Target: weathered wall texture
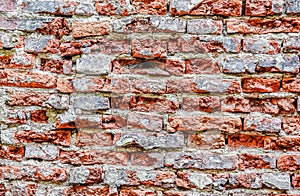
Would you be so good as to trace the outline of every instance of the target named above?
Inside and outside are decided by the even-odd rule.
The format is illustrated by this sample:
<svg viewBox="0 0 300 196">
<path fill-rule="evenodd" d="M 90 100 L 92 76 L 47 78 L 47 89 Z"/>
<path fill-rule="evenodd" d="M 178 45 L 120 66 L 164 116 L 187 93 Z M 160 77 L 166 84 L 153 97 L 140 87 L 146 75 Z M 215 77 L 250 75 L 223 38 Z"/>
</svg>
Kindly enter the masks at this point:
<svg viewBox="0 0 300 196">
<path fill-rule="evenodd" d="M 300 79 L 299 75 L 300 29 L 300 0 L 91 0 L 87 1 L 41 0 L 0 0 L 0 116 L 1 127 L 0 170 L 0 195 L 26 196 L 39 195 L 65 196 L 69 195 L 88 196 L 106 195 L 137 196 L 260 195 L 300 195 Z"/>
</svg>

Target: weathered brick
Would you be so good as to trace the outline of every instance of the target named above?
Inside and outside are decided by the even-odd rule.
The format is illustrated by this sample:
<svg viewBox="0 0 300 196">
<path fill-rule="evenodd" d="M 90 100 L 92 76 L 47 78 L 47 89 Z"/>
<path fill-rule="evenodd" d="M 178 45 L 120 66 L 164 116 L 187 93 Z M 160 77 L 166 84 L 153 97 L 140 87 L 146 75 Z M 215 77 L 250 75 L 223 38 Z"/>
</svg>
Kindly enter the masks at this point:
<svg viewBox="0 0 300 196">
<path fill-rule="evenodd" d="M 249 34 L 253 33 L 256 34 L 277 33 L 286 33 L 295 32 L 295 33 L 300 31 L 299 25 L 300 21 L 298 18 L 277 18 L 275 19 L 249 19 L 243 20 L 233 19 L 229 19 L 226 21 L 227 27 L 227 32 L 230 33 L 236 33 Z"/>
<path fill-rule="evenodd" d="M 172 32 L 183 32 L 183 34 L 186 30 L 186 19 L 168 17 L 154 16 L 151 17 L 135 18 L 130 17 L 121 19 L 118 20 L 113 23 L 113 29 L 115 32 L 122 33 L 132 33 L 159 32 L 171 33 Z"/>
<path fill-rule="evenodd" d="M 241 131 L 242 127 L 241 121 L 239 118 L 235 118 L 222 116 L 199 116 L 193 115 L 195 116 L 170 116 L 168 120 L 167 130 L 170 132 L 181 131 L 195 131 L 218 130 L 228 133 L 235 133 Z"/>
<path fill-rule="evenodd" d="M 24 41 L 25 47 L 24 46 L 25 52 L 34 53 L 58 53 L 58 49 L 60 45 L 59 40 L 51 36 L 45 35 L 38 35 L 34 36 L 30 36 L 26 37 Z"/>
<path fill-rule="evenodd" d="M 287 170 L 294 171 L 300 168 L 300 163 L 299 165 L 300 156 L 298 155 L 288 154 L 290 155 L 282 155 L 278 157 L 277 163 L 277 167 L 281 170 Z"/>
<path fill-rule="evenodd" d="M 300 78 L 283 78 L 282 83 L 282 89 L 287 92 L 292 92 L 299 93 L 300 91 Z"/>
<path fill-rule="evenodd" d="M 102 168 L 100 167 L 81 167 L 77 168 L 74 168 L 70 169 L 69 176 L 70 174 L 70 183 L 75 184 L 85 184 L 100 183 L 102 180 Z"/>
<path fill-rule="evenodd" d="M 194 92 L 201 93 L 226 93 L 224 92 L 231 93 L 237 93 L 241 92 L 241 86 L 240 81 L 235 80 L 231 79 L 223 79 L 219 77 L 216 77 L 208 76 L 206 77 L 199 77 L 195 78 L 192 84 L 193 90 Z"/>
<path fill-rule="evenodd" d="M 56 76 L 47 73 L 39 72 L 30 72 L 10 71 L 2 70 L 0 73 L 0 85 L 3 86 L 15 86 L 19 87 L 40 88 L 55 88 L 56 86 Z"/>
<path fill-rule="evenodd" d="M 247 0 L 246 3 L 246 7 L 245 14 L 249 16 L 264 16 L 277 14 L 281 14 L 283 10 L 284 1 L 282 0 Z"/>
<path fill-rule="evenodd" d="M 212 176 L 207 174 L 190 173 L 182 172 L 178 172 L 177 176 L 178 175 L 179 176 L 176 180 L 176 182 L 177 186 L 189 189 L 194 188 L 204 189 L 205 188 L 209 185 L 211 185 L 213 182 Z"/>
<path fill-rule="evenodd" d="M 0 5 L 0 11 L 6 11 L 4 12 L 14 11 L 16 8 L 16 2 L 13 0 L 5 0 L 1 2 Z"/>
<path fill-rule="evenodd" d="M 5 30 L 12 30 L 16 29 L 18 21 L 19 20 L 13 19 L 9 19 L 4 17 L 0 17 L 0 29 Z"/>
<path fill-rule="evenodd" d="M 76 136 L 76 145 L 79 146 L 92 146 L 96 145 L 101 146 L 112 146 L 113 144 L 113 135 L 109 133 L 97 132 L 89 132 L 85 131 L 81 130 L 83 131 L 79 131 Z"/>
<path fill-rule="evenodd" d="M 72 29 L 73 33 L 72 34 L 74 38 L 79 38 L 93 36 L 100 36 L 109 34 L 110 30 L 110 26 L 108 22 L 74 22 L 72 25 Z"/>
<path fill-rule="evenodd" d="M 289 37 L 288 39 L 284 39 L 283 44 L 283 51 L 286 52 L 299 52 L 300 50 L 300 36 L 297 36 L 293 37 Z"/>
<path fill-rule="evenodd" d="M 70 30 L 66 21 L 65 18 L 55 18 L 49 22 L 44 22 L 41 27 L 36 29 L 36 31 L 46 35 L 54 35 L 58 37 L 63 37 L 61 36 L 68 35 L 70 32 Z"/>
<path fill-rule="evenodd" d="M 254 73 L 257 65 L 256 61 L 254 59 L 245 57 L 241 58 L 237 57 L 225 57 L 227 58 L 223 60 L 225 61 L 221 61 L 221 65 L 224 73 Z"/>
<path fill-rule="evenodd" d="M 285 11 L 289 14 L 299 14 L 300 12 L 300 6 L 299 1 L 295 0 L 287 0 L 287 11 Z"/>
<path fill-rule="evenodd" d="M 129 146 L 135 146 L 140 147 L 144 149 L 163 148 L 169 149 L 174 148 L 182 148 L 184 144 L 184 136 L 181 134 L 168 134 L 148 133 L 138 133 L 138 132 L 133 134 L 131 133 L 122 133 L 115 135 L 114 140 L 115 145 L 118 146 L 124 147 Z M 172 141 L 171 143 L 168 141 Z"/>
<path fill-rule="evenodd" d="M 172 0 L 170 8 L 172 16 L 173 15 L 211 15 L 232 16 L 238 16 L 242 14 L 242 1 L 240 0 L 218 1 L 219 0 L 207 1 L 203 1 L 205 2 L 198 0 L 199 1 L 183 0 L 185 1 L 179 0 Z"/>
<path fill-rule="evenodd" d="M 133 9 L 133 13 L 136 14 L 143 14 L 160 15 L 165 15 L 167 12 L 168 11 L 167 6 L 167 0 L 155 0 L 151 1 L 137 0 L 133 0 L 132 3 Z"/>
<path fill-rule="evenodd" d="M 51 161 L 51 160 L 55 160 L 57 159 L 59 155 L 59 151 L 58 147 L 55 146 L 50 144 L 40 144 L 42 145 L 34 144 L 27 144 L 25 148 L 25 158 L 30 159 L 39 159 Z"/>
<path fill-rule="evenodd" d="M 244 120 L 244 130 L 247 131 L 253 131 L 264 132 L 275 133 L 279 133 L 281 130 L 281 126 L 282 122 L 280 118 L 275 118 L 260 116 L 252 116 L 250 117 L 246 117 Z"/>
<path fill-rule="evenodd" d="M 156 195 L 154 191 L 150 190 L 142 190 L 126 189 L 121 189 L 120 192 L 120 196 L 127 196 L 132 195 L 141 196 L 145 195 L 150 196 L 154 196 Z"/>
<path fill-rule="evenodd" d="M 104 39 L 98 39 L 96 44 L 90 45 L 92 46 L 87 47 L 87 51 L 93 53 L 101 53 L 110 55 L 115 54 L 130 54 L 131 52 L 131 40 L 125 38 L 121 39 L 106 39 L 102 38 Z"/>
<path fill-rule="evenodd" d="M 70 146 L 71 142 L 71 132 L 68 130 L 52 130 L 43 132 L 39 132 L 35 131 L 23 130 L 25 131 L 18 131 L 14 132 L 14 139 L 16 143 L 27 143 L 34 142 L 38 143 L 47 142 L 64 146 Z"/>
<path fill-rule="evenodd" d="M 204 149 L 217 149 L 224 148 L 225 146 L 225 139 L 224 135 L 217 131 L 206 131 L 208 132 L 201 133 L 189 134 L 188 137 L 187 145 L 189 148 Z"/>
<path fill-rule="evenodd" d="M 272 169 L 276 168 L 276 158 L 274 155 L 264 154 L 240 154 L 239 157 L 238 166 L 239 164 L 239 169 L 243 170 L 248 169 L 261 169 L 265 168 Z"/>
<path fill-rule="evenodd" d="M 132 42 L 132 56 L 134 57 L 150 59 L 157 58 L 165 58 L 167 54 L 167 41 L 165 40 L 158 40 L 152 39 L 146 38 L 148 39 L 142 38 L 140 39 L 134 39 Z"/>
<path fill-rule="evenodd" d="M 278 92 L 281 84 L 281 80 L 280 79 L 266 78 L 243 78 L 241 82 L 242 82 L 242 86 L 243 92 L 251 93 L 254 92 L 258 92 L 262 93 L 267 92 Z"/>
<path fill-rule="evenodd" d="M 209 97 L 183 97 L 182 106 L 183 109 L 187 111 L 198 111 L 211 112 L 215 112 L 220 110 L 220 98 L 216 96 L 211 96 Z"/>
<path fill-rule="evenodd" d="M 300 118 L 298 117 L 284 117 L 283 120 L 282 127 L 284 131 L 288 134 L 293 135 L 299 135 L 300 127 Z"/>
<path fill-rule="evenodd" d="M 74 107 L 79 109 L 86 110 L 103 110 L 108 109 L 110 108 L 109 103 L 109 102 L 108 98 L 100 97 L 102 96 L 88 95 L 79 95 L 74 97 Z"/>
<path fill-rule="evenodd" d="M 220 174 L 214 177 L 214 185 L 216 185 L 217 189 L 220 190 L 232 189 L 239 188 L 254 189 L 258 189 L 262 188 L 262 184 L 261 175 L 256 173 L 233 173 L 231 174 Z"/>
<path fill-rule="evenodd" d="M 167 98 L 159 98 L 135 96 L 123 96 L 119 97 L 112 97 L 111 100 L 111 108 L 116 109 L 128 110 L 144 112 L 149 112 L 153 111 L 161 113 L 164 112 L 168 113 L 172 113 L 176 112 L 179 108 L 179 103 L 177 99 Z"/>
<path fill-rule="evenodd" d="M 122 165 L 127 165 L 129 157 L 127 153 L 119 152 L 108 151 L 90 150 L 69 151 L 60 150 L 59 160 L 63 163 L 75 165 L 79 165 L 83 164 L 84 165 L 101 164 Z"/>
<path fill-rule="evenodd" d="M 237 38 L 227 37 L 204 37 L 193 35 L 184 35 L 177 38 L 171 38 L 169 39 L 168 48 L 168 52 L 172 54 L 175 53 L 210 53 L 229 52 L 236 53 L 240 52 L 241 44 L 241 40 Z"/>
<path fill-rule="evenodd" d="M 280 52 L 280 48 L 281 42 L 278 40 L 270 40 L 259 38 L 245 38 L 243 41 L 243 51 L 246 52 L 257 54 L 276 54 Z"/>
<path fill-rule="evenodd" d="M 258 148 L 262 148 L 264 147 L 266 142 L 269 138 L 268 136 L 255 135 L 243 134 L 232 134 L 228 136 L 228 146 L 233 148 L 240 147 Z"/>
<path fill-rule="evenodd" d="M 0 158 L 2 159 L 6 159 L 18 161 L 22 161 L 24 156 L 24 151 L 25 153 L 24 147 L 5 146 L 3 146 L 5 145 L 1 146 L 0 151 Z"/>
<path fill-rule="evenodd" d="M 213 153 L 208 152 L 204 153 L 199 151 L 194 151 L 196 152 L 183 152 L 178 155 L 178 156 L 174 157 L 174 166 L 172 166 L 176 169 L 187 169 L 192 168 L 204 170 L 233 170 L 237 168 L 237 159 L 238 159 L 236 155 L 221 155 Z"/>
<path fill-rule="evenodd" d="M 8 102 L 8 105 L 15 106 L 30 106 L 34 105 L 38 106 L 42 106 L 43 103 L 47 100 L 48 100 L 50 95 L 46 93 L 30 92 L 16 92 L 12 91 L 11 93 L 10 91 L 10 98 Z"/>
<path fill-rule="evenodd" d="M 296 110 L 294 104 L 295 100 L 294 99 L 282 98 L 252 99 L 246 98 L 232 97 L 228 97 L 221 101 L 221 111 L 230 112 L 240 112 L 245 113 L 254 112 L 258 112 L 270 114 L 279 114 L 292 113 Z"/>
<path fill-rule="evenodd" d="M 95 186 L 73 186 L 67 187 L 65 191 L 63 191 L 63 194 L 68 195 L 79 195 L 92 196 L 97 195 L 102 196 L 109 195 L 110 192 L 108 187 L 104 186 L 99 186 L 93 185 Z"/>
<path fill-rule="evenodd" d="M 131 154 L 131 165 L 134 166 L 150 167 L 153 168 L 159 168 L 163 167 L 164 163 L 164 154 L 162 153 L 147 153 L 137 152 Z"/>
<path fill-rule="evenodd" d="M 101 15 L 110 15 L 108 16 L 116 15 L 127 16 L 129 15 L 131 11 L 130 2 L 125 0 L 115 1 L 106 0 L 102 0 L 95 3 L 95 4 L 97 12 Z"/>
<path fill-rule="evenodd" d="M 290 175 L 287 173 L 275 173 L 277 174 L 269 173 L 264 173 L 263 175 L 262 173 L 262 178 L 263 184 L 267 186 L 268 187 L 283 190 L 289 190 L 291 188 Z"/>
<path fill-rule="evenodd" d="M 187 33 L 196 34 L 221 34 L 222 32 L 222 21 L 218 20 L 202 19 L 192 19 L 187 21 Z"/>
<path fill-rule="evenodd" d="M 163 127 L 163 116 L 161 115 L 157 115 L 145 113 L 141 113 L 131 112 L 128 116 L 128 127 L 133 128 L 139 128 L 158 132 L 162 131 Z"/>
<path fill-rule="evenodd" d="M 186 74 L 218 74 L 219 72 L 219 66 L 217 62 L 212 59 L 206 58 L 202 58 L 204 59 L 191 59 L 187 61 L 186 66 Z"/>
<path fill-rule="evenodd" d="M 76 69 L 78 73 L 82 73 L 90 75 L 99 75 L 108 74 L 110 70 L 111 64 L 111 59 L 105 56 L 101 55 L 85 55 L 81 58 L 77 59 L 76 64 Z"/>
<path fill-rule="evenodd" d="M 0 166 L 0 175 L 3 179 L 10 180 L 17 180 L 36 181 L 40 181 L 57 182 L 61 182 L 66 181 L 67 178 L 66 169 L 60 168 L 48 168 L 31 166 L 21 167 L 6 166 L 2 166 L 1 168 Z"/>
<path fill-rule="evenodd" d="M 5 121 L 6 124 L 26 124 L 26 123 L 28 119 L 27 114 L 26 116 L 26 111 L 24 110 L 11 110 L 7 111 L 7 119 Z"/>
<path fill-rule="evenodd" d="M 102 90 L 105 84 L 105 79 L 99 78 L 97 78 L 77 77 L 72 80 L 73 87 L 76 93 L 77 92 L 98 92 Z"/>
<path fill-rule="evenodd" d="M 149 93 L 158 94 L 162 94 L 166 93 L 166 84 L 164 81 L 158 80 L 140 79 L 133 79 L 129 82 L 131 83 L 132 91 L 134 93 Z"/>
<path fill-rule="evenodd" d="M 295 189 L 299 189 L 300 187 L 300 178 L 299 173 L 297 173 L 293 175 L 292 178 L 292 185 Z"/>
<path fill-rule="evenodd" d="M 278 150 L 298 151 L 300 151 L 300 138 L 296 136 L 281 136 L 277 138 L 270 138 L 266 140 L 265 141 L 265 149 Z"/>
</svg>

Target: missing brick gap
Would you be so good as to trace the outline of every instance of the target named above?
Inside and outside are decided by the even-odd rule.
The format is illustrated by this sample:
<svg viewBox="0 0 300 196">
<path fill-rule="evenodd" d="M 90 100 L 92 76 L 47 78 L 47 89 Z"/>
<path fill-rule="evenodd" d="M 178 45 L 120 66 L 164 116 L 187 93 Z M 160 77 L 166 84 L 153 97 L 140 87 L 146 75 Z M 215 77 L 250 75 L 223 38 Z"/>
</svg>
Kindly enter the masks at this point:
<svg viewBox="0 0 300 196">
<path fill-rule="evenodd" d="M 242 3 L 242 16 L 245 16 L 246 8 L 246 0 L 243 0 Z"/>
</svg>

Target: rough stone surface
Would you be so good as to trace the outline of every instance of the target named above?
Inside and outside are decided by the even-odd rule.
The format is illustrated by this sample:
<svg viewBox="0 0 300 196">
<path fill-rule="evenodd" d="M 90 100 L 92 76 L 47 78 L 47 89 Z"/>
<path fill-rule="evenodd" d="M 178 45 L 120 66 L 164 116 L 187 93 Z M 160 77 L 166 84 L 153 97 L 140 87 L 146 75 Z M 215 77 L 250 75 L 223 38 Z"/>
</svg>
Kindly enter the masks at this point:
<svg viewBox="0 0 300 196">
<path fill-rule="evenodd" d="M 300 0 L 74 0 L 0 0 L 0 195 L 13 196 L 216 196 L 224 195 L 237 196 L 269 195 L 290 196 L 300 195 L 300 57 Z"/>
</svg>

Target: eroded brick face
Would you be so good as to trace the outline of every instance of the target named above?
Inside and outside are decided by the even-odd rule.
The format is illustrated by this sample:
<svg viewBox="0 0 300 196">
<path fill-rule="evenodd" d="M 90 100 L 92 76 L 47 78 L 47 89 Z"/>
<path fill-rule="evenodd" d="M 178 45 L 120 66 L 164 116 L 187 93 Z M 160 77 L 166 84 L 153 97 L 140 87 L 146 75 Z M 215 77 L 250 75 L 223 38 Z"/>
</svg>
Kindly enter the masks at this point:
<svg viewBox="0 0 300 196">
<path fill-rule="evenodd" d="M 0 195 L 27 196 L 202 196 L 230 195 L 235 196 L 265 195 L 292 196 L 300 195 L 300 56 L 300 0 L 70 0 L 0 0 Z"/>
</svg>

